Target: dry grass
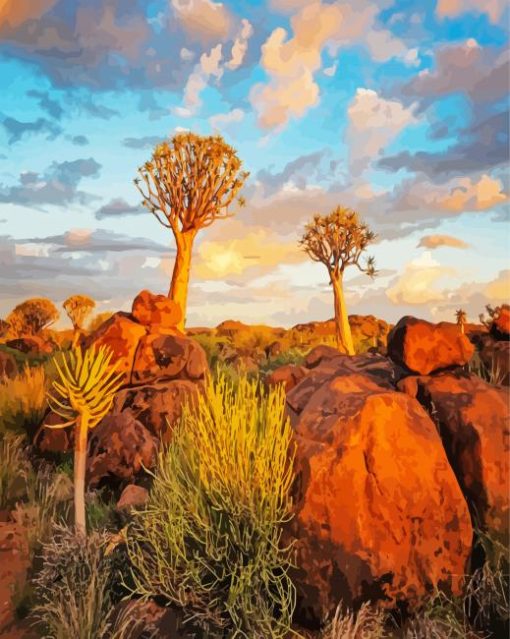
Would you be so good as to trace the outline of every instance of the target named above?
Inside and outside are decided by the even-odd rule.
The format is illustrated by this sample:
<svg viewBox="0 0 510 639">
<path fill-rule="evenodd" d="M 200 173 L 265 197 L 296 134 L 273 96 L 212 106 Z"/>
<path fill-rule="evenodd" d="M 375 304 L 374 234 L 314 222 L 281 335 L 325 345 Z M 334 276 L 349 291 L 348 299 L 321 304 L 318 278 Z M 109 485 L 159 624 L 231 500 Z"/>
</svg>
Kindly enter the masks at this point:
<svg viewBox="0 0 510 639">
<path fill-rule="evenodd" d="M 26 433 L 33 435 L 39 426 L 44 416 L 47 406 L 46 396 L 47 382 L 45 371 L 42 367 L 29 368 L 27 365 L 24 370 L 12 379 L 5 378 L 0 381 L 0 435 L 7 432 Z"/>
</svg>

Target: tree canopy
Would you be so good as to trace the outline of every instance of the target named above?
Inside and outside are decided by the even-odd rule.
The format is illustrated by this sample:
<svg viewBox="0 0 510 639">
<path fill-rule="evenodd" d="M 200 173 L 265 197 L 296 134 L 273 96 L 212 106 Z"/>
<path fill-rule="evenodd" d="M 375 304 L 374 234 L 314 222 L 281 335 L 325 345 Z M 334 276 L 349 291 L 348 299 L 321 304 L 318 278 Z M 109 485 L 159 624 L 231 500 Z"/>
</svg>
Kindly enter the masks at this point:
<svg viewBox="0 0 510 639">
<path fill-rule="evenodd" d="M 20 336 L 24 334 L 32 335 L 36 335 L 59 319 L 59 312 L 51 300 L 44 298 L 31 298 L 17 305 L 6 318 L 12 332 Z"/>
</svg>

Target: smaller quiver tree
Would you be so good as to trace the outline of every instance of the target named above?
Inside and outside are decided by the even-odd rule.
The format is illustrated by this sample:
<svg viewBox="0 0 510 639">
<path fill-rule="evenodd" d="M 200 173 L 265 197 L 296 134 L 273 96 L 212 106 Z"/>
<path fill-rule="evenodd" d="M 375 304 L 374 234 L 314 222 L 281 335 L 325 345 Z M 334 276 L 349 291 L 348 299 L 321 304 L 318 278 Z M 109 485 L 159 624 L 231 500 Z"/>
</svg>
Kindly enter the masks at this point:
<svg viewBox="0 0 510 639">
<path fill-rule="evenodd" d="M 458 309 L 456 312 L 456 322 L 462 334 L 463 333 L 464 335 L 465 331 L 465 325 L 467 320 L 467 316 L 466 312 L 462 309 Z"/>
<path fill-rule="evenodd" d="M 23 335 L 36 336 L 43 330 L 59 319 L 59 313 L 52 301 L 46 298 L 31 298 L 17 305 L 5 319 L 10 328 L 9 332 L 12 337 L 22 337 Z"/>
<path fill-rule="evenodd" d="M 46 425 L 47 428 L 59 429 L 75 425 L 74 476 L 75 525 L 77 533 L 86 535 L 85 498 L 85 481 L 88 435 L 88 430 L 95 428 L 111 409 L 115 394 L 122 384 L 122 374 L 116 373 L 116 365 L 111 366 L 112 352 L 105 345 L 97 349 L 93 346 L 84 351 L 77 345 L 67 356 L 62 355 L 60 362 L 54 357 L 54 362 L 58 377 L 53 383 L 52 389 L 48 394 L 48 402 L 53 411 L 66 420 L 63 424 Z"/>
<path fill-rule="evenodd" d="M 343 288 L 343 278 L 346 267 L 355 266 L 362 272 L 373 278 L 376 274 L 374 257 L 368 257 L 364 267 L 361 263 L 361 258 L 368 245 L 373 242 L 376 236 L 365 223 L 360 220 L 358 213 L 348 208 L 338 206 L 328 216 L 315 215 L 312 221 L 306 225 L 300 244 L 312 260 L 324 264 L 327 268 L 334 295 L 335 327 L 338 348 L 344 350 L 350 355 L 354 355 L 354 347 L 348 317 Z"/>
<path fill-rule="evenodd" d="M 73 341 L 73 346 L 77 343 L 84 326 L 86 320 L 96 305 L 94 300 L 85 295 L 72 295 L 63 302 L 63 307 L 72 323 L 74 332 Z"/>
</svg>

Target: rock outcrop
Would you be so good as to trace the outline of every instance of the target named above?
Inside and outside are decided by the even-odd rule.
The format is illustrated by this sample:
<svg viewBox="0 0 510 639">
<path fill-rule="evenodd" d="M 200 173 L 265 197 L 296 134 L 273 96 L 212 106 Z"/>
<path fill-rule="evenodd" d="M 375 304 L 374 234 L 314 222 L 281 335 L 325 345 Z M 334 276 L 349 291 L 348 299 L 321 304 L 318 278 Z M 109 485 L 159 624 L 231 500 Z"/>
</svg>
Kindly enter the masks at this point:
<svg viewBox="0 0 510 639">
<path fill-rule="evenodd" d="M 467 337 L 459 329 L 457 325 L 446 322 L 435 324 L 409 316 L 406 316 L 400 320 L 390 333 L 388 339 L 388 354 L 392 360 L 413 372 L 424 376 L 439 370 L 466 365 L 474 354 L 474 347 Z"/>
<path fill-rule="evenodd" d="M 477 376 L 460 371 L 454 373 L 445 373 L 432 377 L 407 378 L 403 390 L 417 399 L 428 411 L 438 426 L 448 458 L 470 507 L 473 520 L 479 528 L 496 532 L 503 539 L 508 540 L 510 481 L 510 411 L 507 391 L 489 384 Z"/>
<path fill-rule="evenodd" d="M 287 400 L 297 441 L 295 496 L 297 510 L 286 534 L 296 542 L 297 562 L 298 616 L 303 623 L 313 625 L 332 612 L 341 599 L 345 605 L 355 605 L 364 600 L 377 600 L 390 607 L 403 600 L 411 607 L 436 586 L 458 594 L 471 547 L 472 529 L 467 505 L 433 422 L 416 400 L 394 390 L 392 378 L 382 379 L 377 375 L 346 371 L 340 364 L 335 373 L 332 360 L 312 371 L 289 393 Z"/>
</svg>

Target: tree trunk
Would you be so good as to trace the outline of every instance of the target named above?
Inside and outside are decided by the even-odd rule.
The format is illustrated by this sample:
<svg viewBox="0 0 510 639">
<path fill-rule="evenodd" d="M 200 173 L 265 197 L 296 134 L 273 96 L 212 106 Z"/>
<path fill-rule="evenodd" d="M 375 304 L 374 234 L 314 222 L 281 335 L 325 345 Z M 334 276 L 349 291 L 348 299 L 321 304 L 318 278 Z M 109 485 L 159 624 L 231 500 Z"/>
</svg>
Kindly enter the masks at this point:
<svg viewBox="0 0 510 639">
<path fill-rule="evenodd" d="M 182 318 L 177 327 L 184 332 L 186 317 L 186 310 L 190 270 L 193 244 L 195 233 L 189 231 L 176 236 L 176 244 L 177 250 L 176 255 L 170 288 L 168 296 L 178 304 L 182 311 Z"/>
<path fill-rule="evenodd" d="M 342 277 L 333 275 L 331 279 L 332 281 L 334 295 L 335 327 L 336 331 L 337 345 L 339 349 L 343 346 L 343 347 L 349 355 L 355 355 L 352 338 L 343 291 Z"/>
<path fill-rule="evenodd" d="M 74 488 L 75 522 L 75 527 L 77 534 L 86 535 L 85 498 L 85 479 L 87 452 L 88 415 L 80 415 L 76 424 L 74 460 Z"/>
</svg>

